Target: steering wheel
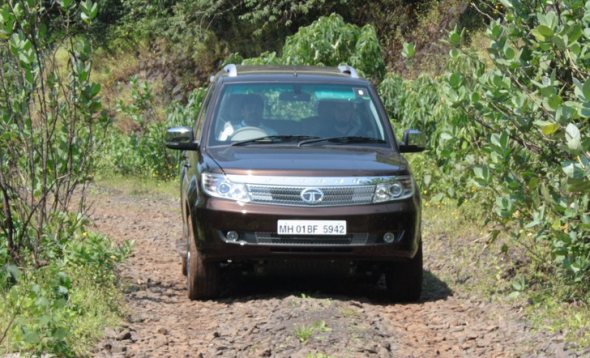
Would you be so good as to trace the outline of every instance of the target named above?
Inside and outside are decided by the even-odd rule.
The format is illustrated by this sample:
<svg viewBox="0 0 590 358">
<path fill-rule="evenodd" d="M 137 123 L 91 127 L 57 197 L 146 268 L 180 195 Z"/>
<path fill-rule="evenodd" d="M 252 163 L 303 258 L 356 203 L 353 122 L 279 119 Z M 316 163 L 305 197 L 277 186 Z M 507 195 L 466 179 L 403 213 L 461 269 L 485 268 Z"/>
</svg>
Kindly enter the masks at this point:
<svg viewBox="0 0 590 358">
<path fill-rule="evenodd" d="M 238 129 L 234 132 L 232 134 L 230 138 L 231 141 L 236 141 L 249 140 L 264 137 L 270 135 L 266 131 L 258 127 L 247 126 Z"/>
</svg>

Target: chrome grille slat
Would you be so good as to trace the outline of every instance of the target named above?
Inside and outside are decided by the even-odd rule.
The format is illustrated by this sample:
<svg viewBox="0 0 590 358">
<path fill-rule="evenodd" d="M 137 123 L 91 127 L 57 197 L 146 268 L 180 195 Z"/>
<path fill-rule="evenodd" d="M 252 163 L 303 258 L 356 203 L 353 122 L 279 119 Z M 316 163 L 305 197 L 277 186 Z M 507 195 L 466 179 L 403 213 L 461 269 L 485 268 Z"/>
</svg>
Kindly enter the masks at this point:
<svg viewBox="0 0 590 358">
<path fill-rule="evenodd" d="M 368 233 L 353 233 L 342 236 L 319 236 L 315 237 L 291 235 L 286 236 L 284 235 L 279 235 L 273 232 L 255 232 L 256 244 L 273 245 L 288 245 L 292 246 L 294 245 L 317 246 L 339 246 L 362 245 L 366 244 L 368 239 Z"/>
<path fill-rule="evenodd" d="M 372 203 L 375 186 L 373 185 L 321 186 L 315 187 L 324 193 L 324 197 L 321 203 L 315 204 L 309 204 L 304 202 L 301 197 L 301 192 L 310 187 L 304 186 L 284 186 L 256 184 L 247 184 L 251 201 L 260 203 L 289 206 L 320 207 L 368 204 Z"/>
</svg>

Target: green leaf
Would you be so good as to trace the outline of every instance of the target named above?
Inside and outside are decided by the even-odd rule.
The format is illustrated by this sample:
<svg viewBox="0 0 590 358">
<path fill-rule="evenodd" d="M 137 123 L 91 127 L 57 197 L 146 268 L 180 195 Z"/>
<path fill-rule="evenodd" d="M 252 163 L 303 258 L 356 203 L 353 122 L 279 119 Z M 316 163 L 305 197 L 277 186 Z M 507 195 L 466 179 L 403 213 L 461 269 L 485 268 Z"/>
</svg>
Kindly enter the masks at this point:
<svg viewBox="0 0 590 358">
<path fill-rule="evenodd" d="M 39 335 L 36 331 L 28 329 L 24 335 L 23 338 L 24 342 L 25 342 L 31 345 L 35 345 L 39 343 L 41 340 Z"/>
<path fill-rule="evenodd" d="M 409 59 L 413 58 L 415 54 L 415 45 L 412 43 L 404 43 L 402 53 L 401 53 L 404 58 Z"/>
<path fill-rule="evenodd" d="M 512 2 L 514 1 L 506 0 L 500 0 L 500 1 L 504 7 L 508 8 L 509 9 L 513 8 L 514 7 Z"/>
<path fill-rule="evenodd" d="M 534 123 L 541 128 L 541 130 L 543 134 L 548 136 L 553 134 L 559 130 L 561 126 L 557 123 L 548 122 L 544 121 L 538 121 Z"/>
<path fill-rule="evenodd" d="M 53 337 L 59 340 L 62 340 L 66 338 L 69 334 L 68 330 L 62 327 L 59 327 L 55 329 L 53 333 Z"/>
<path fill-rule="evenodd" d="M 8 264 L 3 268 L 10 274 L 10 275 L 13 279 L 17 281 L 19 280 L 21 276 L 21 272 L 17 266 L 16 265 Z"/>
<path fill-rule="evenodd" d="M 485 182 L 489 181 L 490 175 L 489 168 L 486 166 L 478 166 L 474 167 L 474 173 L 476 177 L 485 181 Z"/>
<path fill-rule="evenodd" d="M 452 73 L 449 77 L 449 84 L 450 84 L 452 88 L 456 89 L 460 87 L 462 83 L 463 80 L 462 76 L 458 73 Z"/>
<path fill-rule="evenodd" d="M 539 25 L 530 32 L 540 41 L 546 41 L 554 35 L 554 31 L 550 28 L 544 25 Z"/>
<path fill-rule="evenodd" d="M 567 47 L 566 42 L 567 44 L 567 35 L 562 37 L 563 36 L 555 35 L 557 36 L 552 37 L 552 41 L 555 46 L 560 50 L 564 51 Z"/>
<path fill-rule="evenodd" d="M 590 181 L 585 179 L 586 178 L 579 179 L 573 178 L 569 178 L 567 182 L 567 190 L 570 192 L 586 193 L 590 193 Z M 586 230 L 590 230 L 590 224 L 588 224 L 588 229 Z M 576 175 L 578 174 L 573 174 Z"/>
<path fill-rule="evenodd" d="M 553 32 L 553 30 L 557 27 L 559 20 L 557 15 L 555 11 L 550 11 L 546 13 L 537 13 L 537 17 L 541 26 L 544 26 L 548 28 Z"/>
<path fill-rule="evenodd" d="M 455 47 L 459 47 L 461 44 L 461 32 L 458 31 L 456 26 L 455 29 L 449 33 L 449 37 L 448 39 L 450 44 Z"/>
<path fill-rule="evenodd" d="M 582 87 L 582 90 L 583 94 L 587 101 L 590 101 L 590 79 L 587 79 L 584 83 Z"/>
<path fill-rule="evenodd" d="M 563 104 L 557 110 L 555 116 L 555 120 L 559 123 L 563 124 L 564 125 L 572 120 L 577 118 L 578 114 L 575 109 L 567 105 Z"/>
<path fill-rule="evenodd" d="M 508 46 L 506 46 L 504 50 L 504 56 L 507 60 L 511 60 L 515 58 L 516 53 L 514 49 L 512 47 Z"/>
<path fill-rule="evenodd" d="M 567 178 L 576 179 L 580 179 L 584 178 L 584 171 L 581 165 L 578 163 L 571 161 L 567 161 L 562 163 L 562 169 L 564 173 L 569 177 Z"/>
<path fill-rule="evenodd" d="M 570 149 L 574 151 L 579 151 L 581 148 L 581 137 L 580 132 L 578 128 L 575 124 L 571 123 L 567 125 L 566 130 L 565 136 L 566 136 L 567 145 Z"/>
<path fill-rule="evenodd" d="M 495 206 L 496 212 L 500 217 L 504 218 L 508 218 L 512 216 L 513 208 L 513 199 L 508 196 L 504 196 L 500 197 L 496 198 Z"/>
<path fill-rule="evenodd" d="M 494 39 L 496 39 L 502 34 L 503 28 L 500 24 L 499 21 L 494 21 L 489 24 L 488 34 Z"/>
<path fill-rule="evenodd" d="M 568 37 L 568 43 L 571 44 L 579 40 L 579 39 L 582 35 L 582 27 L 580 24 L 576 24 L 570 28 L 567 35 Z"/>
<path fill-rule="evenodd" d="M 563 102 L 563 101 L 562 97 L 558 95 L 555 95 L 550 98 L 549 99 L 547 102 L 549 106 L 552 110 L 557 110 L 557 109 Z"/>
<path fill-rule="evenodd" d="M 69 9 L 72 5 L 73 4 L 73 0 L 58 0 L 59 5 L 63 8 L 65 9 Z"/>
</svg>

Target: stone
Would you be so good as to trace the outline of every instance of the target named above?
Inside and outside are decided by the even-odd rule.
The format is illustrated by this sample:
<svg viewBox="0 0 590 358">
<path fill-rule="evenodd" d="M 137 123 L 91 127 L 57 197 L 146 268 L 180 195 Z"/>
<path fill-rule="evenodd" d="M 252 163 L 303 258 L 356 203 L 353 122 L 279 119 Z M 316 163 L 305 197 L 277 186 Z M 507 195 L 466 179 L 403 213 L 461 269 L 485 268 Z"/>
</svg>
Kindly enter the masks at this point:
<svg viewBox="0 0 590 358">
<path fill-rule="evenodd" d="M 124 330 L 117 335 L 116 339 L 120 341 L 124 340 L 128 340 L 131 339 L 131 332 L 128 330 Z"/>
</svg>

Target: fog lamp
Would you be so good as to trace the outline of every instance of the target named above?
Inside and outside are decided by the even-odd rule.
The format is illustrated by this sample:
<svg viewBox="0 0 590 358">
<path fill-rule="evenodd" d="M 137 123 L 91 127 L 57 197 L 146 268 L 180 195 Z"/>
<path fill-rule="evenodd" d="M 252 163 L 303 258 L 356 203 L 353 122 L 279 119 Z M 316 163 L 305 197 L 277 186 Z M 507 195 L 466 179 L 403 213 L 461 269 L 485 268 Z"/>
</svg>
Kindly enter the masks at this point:
<svg viewBox="0 0 590 358">
<path fill-rule="evenodd" d="M 394 242 L 395 240 L 395 234 L 391 232 L 388 232 L 384 234 L 383 238 L 384 242 L 390 244 Z"/>
</svg>

